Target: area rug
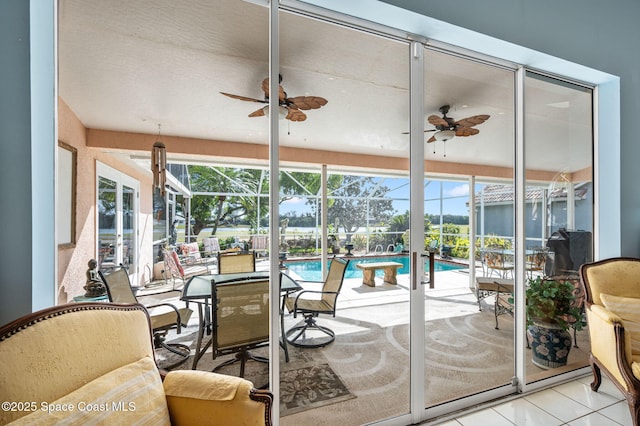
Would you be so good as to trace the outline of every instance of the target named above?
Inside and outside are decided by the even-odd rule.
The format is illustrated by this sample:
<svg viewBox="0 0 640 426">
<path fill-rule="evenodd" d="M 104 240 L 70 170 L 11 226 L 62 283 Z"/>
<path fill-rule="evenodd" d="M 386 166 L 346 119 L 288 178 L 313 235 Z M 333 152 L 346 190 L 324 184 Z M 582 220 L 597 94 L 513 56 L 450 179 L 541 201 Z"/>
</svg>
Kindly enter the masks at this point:
<svg viewBox="0 0 640 426">
<path fill-rule="evenodd" d="M 282 363 L 280 367 L 280 413 L 281 417 L 355 398 L 338 374 L 333 370 L 320 350 L 301 349 L 289 346 L 290 361 Z M 248 360 L 245 366 L 244 377 L 249 380 L 258 388 L 269 388 L 269 367 L 267 363 Z M 234 354 L 213 358 L 210 350 L 198 361 L 197 370 L 209 371 L 224 362 L 234 357 Z M 187 332 L 173 338 L 172 342 L 185 344 L 195 348 L 196 334 Z M 157 351 L 157 360 L 160 365 L 174 363 L 179 359 L 173 354 L 162 349 Z M 219 373 L 236 376 L 240 374 L 240 363 L 234 363 L 215 370 Z M 190 369 L 193 361 L 193 356 L 189 356 L 188 360 L 172 368 L 172 370 L 183 369 Z M 251 351 L 252 354 L 263 357 L 268 357 L 268 351 L 265 346 Z"/>
<path fill-rule="evenodd" d="M 340 402 L 356 397 L 351 394 L 343 382 L 327 363 L 289 370 L 282 370 L 280 377 L 281 415 L 285 416 L 306 410 Z"/>
</svg>

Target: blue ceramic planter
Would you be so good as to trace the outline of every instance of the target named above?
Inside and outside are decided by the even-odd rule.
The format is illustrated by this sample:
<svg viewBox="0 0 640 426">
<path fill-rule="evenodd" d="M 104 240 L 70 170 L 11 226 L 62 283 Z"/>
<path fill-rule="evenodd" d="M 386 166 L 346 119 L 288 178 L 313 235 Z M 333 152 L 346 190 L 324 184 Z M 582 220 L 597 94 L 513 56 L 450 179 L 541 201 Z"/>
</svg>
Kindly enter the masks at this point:
<svg viewBox="0 0 640 426">
<path fill-rule="evenodd" d="M 532 361 L 534 365 L 544 369 L 549 369 L 564 366 L 567 364 L 568 357 L 572 344 L 571 336 L 569 332 L 554 324 L 544 323 L 535 323 L 527 328 L 527 336 L 532 352 Z"/>
</svg>

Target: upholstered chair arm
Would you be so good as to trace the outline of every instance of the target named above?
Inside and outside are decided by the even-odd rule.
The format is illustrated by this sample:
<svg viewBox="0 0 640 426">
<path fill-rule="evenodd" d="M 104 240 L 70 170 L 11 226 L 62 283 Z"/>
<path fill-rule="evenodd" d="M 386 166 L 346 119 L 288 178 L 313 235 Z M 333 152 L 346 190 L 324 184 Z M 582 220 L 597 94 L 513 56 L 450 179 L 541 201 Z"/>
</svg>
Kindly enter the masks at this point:
<svg viewBox="0 0 640 426">
<path fill-rule="evenodd" d="M 620 317 L 600 305 L 591 305 L 586 310 L 588 324 L 590 329 L 591 345 L 591 351 L 594 357 L 598 359 L 612 374 L 614 374 L 620 383 L 624 383 L 623 374 L 618 364 L 618 360 L 616 356 L 616 351 L 611 349 L 620 346 L 620 350 L 624 352 L 623 359 L 627 365 L 627 369 L 631 369 L 631 346 L 630 339 L 623 339 L 624 341 L 618 343 L 617 340 L 621 339 L 624 334 L 619 332 L 624 329 Z"/>
<path fill-rule="evenodd" d="M 209 425 L 218 424 L 271 425 L 271 411 L 273 396 L 269 391 L 255 389 L 250 381 L 237 377 L 202 371 L 186 370 L 170 371 L 166 376 L 163 383 L 172 425 Z"/>
</svg>

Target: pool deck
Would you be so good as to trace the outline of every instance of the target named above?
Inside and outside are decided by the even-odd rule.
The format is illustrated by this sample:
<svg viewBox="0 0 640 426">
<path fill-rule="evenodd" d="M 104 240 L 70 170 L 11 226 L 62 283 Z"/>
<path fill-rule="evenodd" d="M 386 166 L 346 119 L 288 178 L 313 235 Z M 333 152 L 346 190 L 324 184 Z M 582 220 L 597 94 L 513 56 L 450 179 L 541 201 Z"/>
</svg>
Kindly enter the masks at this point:
<svg viewBox="0 0 640 426">
<path fill-rule="evenodd" d="M 398 285 L 384 283 L 379 276 L 375 287 L 364 285 L 361 278 L 345 278 L 338 301 L 338 310 L 360 307 L 409 302 L 410 286 L 410 274 L 397 274 Z M 428 284 L 424 286 L 426 298 L 445 297 L 464 294 L 469 296 L 475 305 L 474 310 L 478 309 L 474 294 L 470 288 L 470 281 L 468 268 L 459 270 L 441 271 L 435 271 L 435 287 L 431 290 Z M 317 290 L 321 287 L 321 283 L 300 281 L 304 288 Z M 291 278 L 303 280 L 291 271 Z M 482 269 L 478 268 L 475 274 L 482 274 Z"/>
<path fill-rule="evenodd" d="M 410 275 L 401 273 L 397 275 L 397 285 L 385 283 L 378 277 L 375 287 L 364 285 L 361 278 L 345 278 L 338 301 L 338 311 L 347 310 L 354 308 L 363 308 L 385 305 L 398 305 L 403 306 L 409 302 L 410 288 Z M 443 298 L 457 301 L 458 305 L 446 307 L 437 310 L 429 309 L 426 313 L 426 318 L 443 318 L 451 315 L 451 308 L 460 309 L 459 300 L 464 301 L 463 305 L 469 305 L 465 308 L 477 312 L 478 308 L 474 293 L 470 288 L 470 281 L 468 269 L 459 270 L 441 271 L 435 271 L 435 285 L 432 290 L 428 284 L 424 285 L 425 295 L 425 301 Z M 153 300 L 157 297 L 159 302 L 169 295 L 162 294 L 172 287 L 170 279 L 168 284 L 161 282 L 153 283 L 142 290 L 139 294 L 148 296 Z M 301 280 L 300 284 L 305 288 L 312 290 L 320 290 L 322 282 L 305 282 L 292 271 L 288 271 L 288 275 L 297 280 Z M 261 259 L 256 265 L 257 270 L 266 270 L 269 266 L 269 260 Z M 481 277 L 482 269 L 478 266 L 476 270 L 476 275 Z M 441 261 L 460 265 L 460 262 L 437 259 Z M 179 298 L 179 292 L 174 292 L 172 297 Z M 319 259 L 317 257 L 303 259 L 307 261 Z M 375 256 L 354 256 L 355 258 L 362 257 L 370 258 Z M 408 306 L 401 310 L 406 311 Z"/>
</svg>

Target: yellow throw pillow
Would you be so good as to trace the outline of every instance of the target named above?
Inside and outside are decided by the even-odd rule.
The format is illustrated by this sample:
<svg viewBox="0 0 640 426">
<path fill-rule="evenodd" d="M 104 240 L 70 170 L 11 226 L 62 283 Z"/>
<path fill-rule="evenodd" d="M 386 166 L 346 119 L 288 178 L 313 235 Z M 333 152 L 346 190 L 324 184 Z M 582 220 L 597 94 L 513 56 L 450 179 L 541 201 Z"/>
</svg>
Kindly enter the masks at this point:
<svg viewBox="0 0 640 426">
<path fill-rule="evenodd" d="M 36 411 L 15 421 L 10 425 L 56 425 L 60 424 L 107 425 L 123 424 L 132 425 L 171 425 L 163 386 L 154 361 L 147 356 L 138 361 L 116 369 L 90 382 L 71 393 L 53 402 L 36 402 Z"/>
<path fill-rule="evenodd" d="M 640 299 L 638 298 L 621 297 L 602 293 L 600 297 L 605 308 L 617 315 L 623 320 L 625 331 L 629 333 L 631 341 L 632 353 L 636 355 L 640 354 Z"/>
</svg>

